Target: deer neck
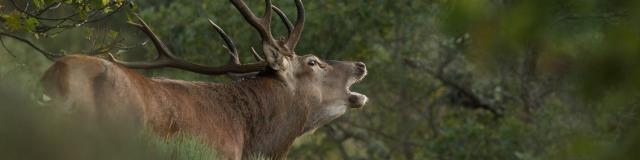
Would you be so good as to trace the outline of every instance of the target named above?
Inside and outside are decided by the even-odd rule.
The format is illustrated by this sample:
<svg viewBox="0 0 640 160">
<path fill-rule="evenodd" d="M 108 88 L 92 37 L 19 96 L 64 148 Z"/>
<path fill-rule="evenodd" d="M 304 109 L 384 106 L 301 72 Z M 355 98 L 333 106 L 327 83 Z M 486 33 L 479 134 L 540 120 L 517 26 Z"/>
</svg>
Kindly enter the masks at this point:
<svg viewBox="0 0 640 160">
<path fill-rule="evenodd" d="M 300 136 L 303 132 L 304 125 L 308 117 L 309 113 L 304 101 L 300 100 L 299 95 L 282 81 L 271 77 L 260 77 L 260 78 L 245 80 L 232 84 L 246 100 L 248 105 L 236 105 L 238 114 L 246 121 L 244 134 L 246 138 L 251 138 L 245 140 L 245 146 L 249 152 L 258 152 L 273 156 L 284 155 L 296 137 Z"/>
</svg>

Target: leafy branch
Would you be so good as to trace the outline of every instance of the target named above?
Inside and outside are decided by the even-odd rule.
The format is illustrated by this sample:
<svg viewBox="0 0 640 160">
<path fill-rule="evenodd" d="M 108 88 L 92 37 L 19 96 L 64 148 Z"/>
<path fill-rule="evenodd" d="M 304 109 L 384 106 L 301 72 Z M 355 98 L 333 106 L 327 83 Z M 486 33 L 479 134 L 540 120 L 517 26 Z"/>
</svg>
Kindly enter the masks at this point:
<svg viewBox="0 0 640 160">
<path fill-rule="evenodd" d="M 30 46 L 45 56 L 48 60 L 54 60 L 65 55 L 62 53 L 54 53 L 38 46 L 28 38 L 20 36 L 30 32 L 37 40 L 41 37 L 52 37 L 70 28 L 76 28 L 88 24 L 102 21 L 116 14 L 122 12 L 126 7 L 127 11 L 132 11 L 137 9 L 133 2 L 125 0 L 95 1 L 76 1 L 60 0 L 45 3 L 44 0 L 23 1 L 9 0 L 10 5 L 3 9 L 10 12 L 0 13 L 0 39 L 5 50 L 13 56 L 15 56 L 5 45 L 3 37 L 9 37 Z M 127 46 L 122 43 L 123 39 L 118 39 L 114 36 L 112 41 L 92 50 L 82 52 L 94 55 L 106 53 L 115 50 L 127 50 L 136 46 Z"/>
</svg>

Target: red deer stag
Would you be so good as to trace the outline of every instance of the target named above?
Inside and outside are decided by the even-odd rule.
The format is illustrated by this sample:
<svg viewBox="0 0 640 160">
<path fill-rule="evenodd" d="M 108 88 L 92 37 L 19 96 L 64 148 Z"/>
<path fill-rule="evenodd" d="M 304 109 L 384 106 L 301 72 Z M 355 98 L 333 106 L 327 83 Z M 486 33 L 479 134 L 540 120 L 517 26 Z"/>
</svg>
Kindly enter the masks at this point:
<svg viewBox="0 0 640 160">
<path fill-rule="evenodd" d="M 333 61 L 322 60 L 313 55 L 298 56 L 294 50 L 303 30 L 305 21 L 303 5 L 300 0 L 295 0 L 298 15 L 294 26 L 288 19 L 270 0 L 266 0 L 266 9 L 263 17 L 257 17 L 242 0 L 230 0 L 247 22 L 258 31 L 262 40 L 262 53 L 264 60 L 253 50 L 254 55 L 260 61 L 249 64 L 240 64 L 236 47 L 228 36 L 215 24 L 211 21 L 216 30 L 226 43 L 231 56 L 231 63 L 218 67 L 211 67 L 190 63 L 176 57 L 152 31 L 142 19 L 138 17 L 139 24 L 131 23 L 149 37 L 155 46 L 159 56 L 152 62 L 124 62 L 116 59 L 106 60 L 94 57 L 74 55 L 59 59 L 48 69 L 43 78 L 46 95 L 52 98 L 52 103 L 67 107 L 62 110 L 87 116 L 100 118 L 126 115 L 134 117 L 141 125 L 161 135 L 173 135 L 179 132 L 194 135 L 201 138 L 228 159 L 241 159 L 257 153 L 276 159 L 284 159 L 294 139 L 304 133 L 315 129 L 341 116 L 349 108 L 361 108 L 367 101 L 367 96 L 350 91 L 350 86 L 364 78 L 367 73 L 365 64 L 361 62 Z M 225 84 L 202 82 L 195 82 L 157 78 L 147 78 L 131 69 L 147 69 L 169 67 L 210 75 L 243 75 L 240 80 Z M 279 16 L 289 31 L 287 38 L 277 39 L 272 35 L 270 25 L 274 10 Z"/>
</svg>

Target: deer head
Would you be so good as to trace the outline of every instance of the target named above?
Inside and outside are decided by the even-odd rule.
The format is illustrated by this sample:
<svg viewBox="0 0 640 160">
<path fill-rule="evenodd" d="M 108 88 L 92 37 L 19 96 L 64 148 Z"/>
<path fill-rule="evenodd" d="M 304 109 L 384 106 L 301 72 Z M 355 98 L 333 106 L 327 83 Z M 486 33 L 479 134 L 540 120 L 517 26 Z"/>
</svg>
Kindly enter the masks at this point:
<svg viewBox="0 0 640 160">
<path fill-rule="evenodd" d="M 138 17 L 139 24 L 131 23 L 149 36 L 159 53 L 157 58 L 150 62 L 126 62 L 120 61 L 111 56 L 111 60 L 129 68 L 148 68 L 171 67 L 208 75 L 221 75 L 226 74 L 239 79 L 254 78 L 269 78 L 276 79 L 288 88 L 289 93 L 282 94 L 292 94 L 300 99 L 302 106 L 290 106 L 294 107 L 306 107 L 310 114 L 304 125 L 304 131 L 312 130 L 340 116 L 349 108 L 359 108 L 365 105 L 368 99 L 365 95 L 350 91 L 350 87 L 364 78 L 367 73 L 365 64 L 361 62 L 333 61 L 325 61 L 311 54 L 299 55 L 294 51 L 303 29 L 305 21 L 303 3 L 299 0 L 295 0 L 298 15 L 295 24 L 292 24 L 285 14 L 277 7 L 271 4 L 271 0 L 266 0 L 264 17 L 257 17 L 242 0 L 231 0 L 232 4 L 238 9 L 246 21 L 258 31 L 262 40 L 262 56 L 252 48 L 252 52 L 258 62 L 247 64 L 241 64 L 238 57 L 238 51 L 234 43 L 224 31 L 209 18 L 210 23 L 223 39 L 231 56 L 230 63 L 219 67 L 211 67 L 190 63 L 176 57 L 152 31 L 142 19 Z M 272 12 L 275 11 L 287 28 L 288 34 L 285 39 L 275 39 L 271 32 Z"/>
</svg>

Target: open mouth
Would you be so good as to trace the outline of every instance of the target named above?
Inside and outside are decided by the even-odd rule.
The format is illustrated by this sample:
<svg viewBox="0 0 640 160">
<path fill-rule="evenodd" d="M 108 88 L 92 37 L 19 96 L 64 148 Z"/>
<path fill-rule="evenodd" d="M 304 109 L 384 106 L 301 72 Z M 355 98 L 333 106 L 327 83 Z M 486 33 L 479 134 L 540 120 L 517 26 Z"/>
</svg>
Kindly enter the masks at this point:
<svg viewBox="0 0 640 160">
<path fill-rule="evenodd" d="M 362 108 L 368 101 L 368 97 L 362 94 L 355 92 L 349 92 L 349 94 L 350 94 L 348 99 L 349 103 L 349 107 L 354 108 Z"/>
<path fill-rule="evenodd" d="M 360 93 L 351 91 L 351 89 L 350 89 L 352 85 L 361 81 L 366 75 L 366 71 L 358 77 L 352 82 L 351 83 L 346 89 L 347 92 L 349 96 L 348 97 L 348 106 L 352 108 L 362 108 L 368 101 L 368 97 Z"/>
</svg>

